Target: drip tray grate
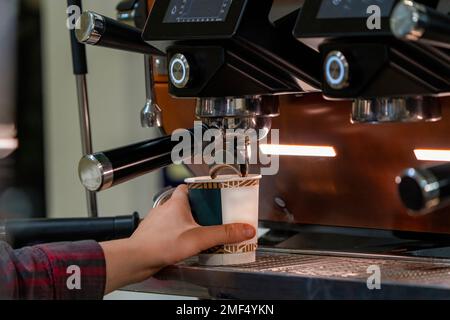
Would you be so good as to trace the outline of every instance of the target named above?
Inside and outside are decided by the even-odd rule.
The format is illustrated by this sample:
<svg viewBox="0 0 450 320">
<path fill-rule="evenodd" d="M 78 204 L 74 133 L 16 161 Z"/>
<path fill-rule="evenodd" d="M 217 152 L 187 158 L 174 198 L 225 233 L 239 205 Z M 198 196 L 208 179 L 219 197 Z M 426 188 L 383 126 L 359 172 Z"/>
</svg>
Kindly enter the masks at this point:
<svg viewBox="0 0 450 320">
<path fill-rule="evenodd" d="M 367 280 L 370 273 L 367 269 L 372 266 L 379 266 L 382 278 L 384 282 L 394 282 L 415 283 L 444 286 L 450 287 L 450 262 L 437 262 L 428 260 L 420 261 L 414 259 L 410 262 L 408 259 L 382 258 L 362 258 L 327 256 L 293 255 L 273 254 L 263 253 L 259 255 L 257 262 L 245 265 L 226 267 L 220 267 L 216 269 L 227 269 L 237 271 L 257 272 L 262 273 L 282 273 L 295 276 L 341 279 Z"/>
<path fill-rule="evenodd" d="M 388 256 L 327 252 L 274 250 L 264 249 L 259 252 L 257 261 L 251 264 L 221 267 L 199 266 L 194 258 L 165 269 L 153 279 L 129 288 L 134 291 L 186 295 L 208 298 L 265 299 L 450 299 L 450 259 L 441 259 Z M 372 274 L 372 266 L 379 267 L 381 279 L 381 290 L 370 290 L 367 281 Z"/>
</svg>

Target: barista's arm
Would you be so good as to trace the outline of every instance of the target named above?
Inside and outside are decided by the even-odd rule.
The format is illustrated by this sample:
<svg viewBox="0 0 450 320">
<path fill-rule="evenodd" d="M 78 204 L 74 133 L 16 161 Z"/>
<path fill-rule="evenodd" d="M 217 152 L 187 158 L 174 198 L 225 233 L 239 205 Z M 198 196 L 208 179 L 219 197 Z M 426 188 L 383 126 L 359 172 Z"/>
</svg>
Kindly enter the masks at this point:
<svg viewBox="0 0 450 320">
<path fill-rule="evenodd" d="M 180 186 L 174 193 L 171 199 L 164 205 L 151 211 L 149 215 L 141 224 L 133 236 L 129 239 L 101 243 L 106 259 L 107 280 L 105 293 L 109 293 L 126 285 L 144 280 L 150 277 L 166 266 L 173 264 L 197 254 L 202 251 L 221 244 L 228 244 L 237 243 L 254 238 L 256 231 L 251 225 L 237 224 L 209 227 L 200 227 L 193 219 L 189 204 L 186 186 Z"/>
<path fill-rule="evenodd" d="M 177 189 L 171 199 L 163 206 L 153 210 L 130 239 L 99 243 L 89 241 L 43 245 L 14 250 L 4 242 L 0 242 L 0 299 L 101 299 L 103 295 L 127 285 L 147 279 L 164 267 L 175 263 L 216 245 L 240 242 L 254 237 L 255 231 L 253 227 L 239 224 L 213 227 L 201 227 L 195 223 L 192 217 L 188 200 L 186 186 Z"/>
<path fill-rule="evenodd" d="M 83 242 L 48 244 L 14 250 L 5 242 L 0 242 L 0 299 L 31 299 L 35 300 L 64 299 L 99 299 L 103 298 L 106 277 L 105 272 L 105 261 L 103 252 L 99 244 L 93 241 L 82 241 Z"/>
</svg>

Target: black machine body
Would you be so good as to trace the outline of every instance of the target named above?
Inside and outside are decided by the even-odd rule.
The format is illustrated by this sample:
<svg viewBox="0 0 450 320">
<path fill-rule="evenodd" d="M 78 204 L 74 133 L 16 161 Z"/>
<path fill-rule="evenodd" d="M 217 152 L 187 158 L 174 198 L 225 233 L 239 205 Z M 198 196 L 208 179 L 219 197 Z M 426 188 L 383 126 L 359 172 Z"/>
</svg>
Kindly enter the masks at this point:
<svg viewBox="0 0 450 320">
<path fill-rule="evenodd" d="M 269 14 L 273 4 L 273 0 L 162 0 L 155 3 L 143 34 L 145 41 L 167 53 L 168 58 L 170 94 L 177 97 L 240 97 L 320 91 L 320 58 L 318 52 L 299 42 L 292 35 L 292 31 L 298 11 L 291 14 L 273 23 L 269 19 Z"/>
<path fill-rule="evenodd" d="M 321 55 L 322 87 L 325 97 L 332 99 L 351 99 L 404 98 L 420 96 L 439 96 L 450 93 L 450 55 L 447 49 L 417 41 L 406 41 L 395 36 L 393 32 L 392 20 L 395 9 L 401 1 L 393 0 L 371 1 L 356 1 L 306 0 L 294 30 L 294 37 L 307 44 L 316 43 Z M 445 10 L 442 1 L 414 1 L 419 5 L 426 5 L 430 11 Z M 374 8 L 369 7 L 376 4 Z M 443 11 L 442 14 L 449 14 Z"/>
</svg>

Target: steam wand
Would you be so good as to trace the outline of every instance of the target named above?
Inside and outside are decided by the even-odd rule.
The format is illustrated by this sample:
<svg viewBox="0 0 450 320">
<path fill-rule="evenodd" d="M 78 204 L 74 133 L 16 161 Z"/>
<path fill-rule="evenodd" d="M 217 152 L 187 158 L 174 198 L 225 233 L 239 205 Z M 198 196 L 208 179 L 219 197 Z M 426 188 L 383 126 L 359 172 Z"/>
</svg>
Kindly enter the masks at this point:
<svg viewBox="0 0 450 320">
<path fill-rule="evenodd" d="M 163 135 L 164 133 L 162 122 L 162 112 L 156 101 L 153 76 L 153 56 L 165 56 L 164 53 L 146 43 L 142 38 L 141 30 L 110 18 L 91 11 L 87 11 L 82 14 L 77 22 L 76 38 L 80 43 L 100 47 L 104 47 L 138 53 L 143 53 L 145 58 L 146 103 L 141 113 L 141 123 L 143 128 L 158 128 Z"/>
<path fill-rule="evenodd" d="M 78 102 L 82 147 L 83 156 L 84 155 L 93 153 L 92 141 L 90 117 L 87 85 L 86 78 L 87 72 L 88 74 L 86 52 L 85 45 L 78 42 L 76 36 L 74 28 L 70 31 L 72 55 L 73 70 L 76 80 Z M 86 194 L 88 209 L 88 213 L 91 218 L 98 217 L 98 207 L 96 194 L 87 190 L 86 189 Z M 82 11 L 82 0 L 67 0 L 68 7 L 77 6 Z"/>
</svg>

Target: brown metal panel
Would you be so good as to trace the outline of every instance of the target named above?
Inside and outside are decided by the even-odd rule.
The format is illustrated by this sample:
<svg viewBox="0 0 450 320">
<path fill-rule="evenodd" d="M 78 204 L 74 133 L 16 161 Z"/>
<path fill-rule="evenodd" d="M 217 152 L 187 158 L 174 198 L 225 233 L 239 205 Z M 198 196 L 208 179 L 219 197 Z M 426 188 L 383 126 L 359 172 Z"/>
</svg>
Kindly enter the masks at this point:
<svg viewBox="0 0 450 320">
<path fill-rule="evenodd" d="M 281 197 L 287 204 L 287 209 L 294 215 L 296 223 L 428 232 L 450 233 L 450 212 L 449 208 L 421 217 L 411 217 L 401 205 L 394 180 L 397 175 L 406 168 L 428 164 L 415 159 L 414 149 L 423 148 L 450 149 L 450 98 L 443 98 L 443 120 L 435 123 L 387 124 L 373 125 L 351 124 L 349 120 L 350 114 L 350 103 L 327 101 L 317 94 L 300 97 L 285 96 L 281 98 L 281 116 L 275 119 L 273 127 L 280 130 L 281 144 L 296 145 L 334 146 L 337 152 L 337 158 L 282 157 L 280 163 L 280 171 L 278 175 L 264 177 L 261 187 L 261 219 L 273 221 L 287 222 L 288 218 L 274 203 L 274 197 Z M 175 99 L 168 96 L 166 84 L 157 84 L 158 101 L 164 112 L 164 124 L 167 131 L 171 133 L 174 129 L 191 127 L 194 116 L 194 100 Z M 194 173 L 205 174 L 205 167 L 193 167 Z"/>
<path fill-rule="evenodd" d="M 274 128 L 279 128 L 282 144 L 323 145 L 334 146 L 338 154 L 336 158 L 325 159 L 285 157 L 281 159 L 281 166 L 279 175 L 275 177 L 268 177 L 263 181 L 262 216 L 271 219 L 280 220 L 280 216 L 274 215 L 273 197 L 280 196 L 286 201 L 289 211 L 294 214 L 296 222 L 340 226 L 361 227 L 400 230 L 450 233 L 450 209 L 445 209 L 423 217 L 411 217 L 401 205 L 394 180 L 396 176 L 407 167 L 425 165 L 414 157 L 414 149 L 423 148 L 450 149 L 448 134 L 450 130 L 450 99 L 442 99 L 444 120 L 437 123 L 391 124 L 375 125 L 349 124 L 350 104 L 325 101 L 318 95 L 311 95 L 300 98 L 283 98 L 281 104 L 281 116 L 275 120 Z"/>
</svg>

